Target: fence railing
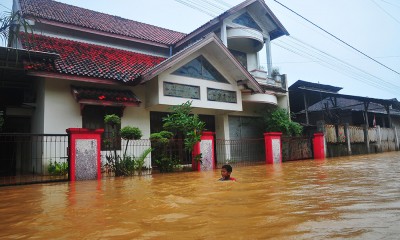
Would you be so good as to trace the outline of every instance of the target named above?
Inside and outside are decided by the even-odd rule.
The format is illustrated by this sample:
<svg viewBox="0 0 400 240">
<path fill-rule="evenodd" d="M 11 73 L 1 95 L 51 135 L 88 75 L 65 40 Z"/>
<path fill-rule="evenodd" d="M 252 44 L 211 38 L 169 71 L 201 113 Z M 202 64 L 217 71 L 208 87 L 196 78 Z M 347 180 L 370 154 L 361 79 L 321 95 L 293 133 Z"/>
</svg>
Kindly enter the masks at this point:
<svg viewBox="0 0 400 240">
<path fill-rule="evenodd" d="M 155 148 L 154 144 L 149 139 L 133 140 L 129 141 L 121 139 L 118 143 L 118 147 L 115 151 L 110 148 L 101 152 L 102 165 L 104 166 L 107 162 L 107 158 L 115 156 L 115 153 L 119 158 L 125 155 L 131 157 L 136 158 L 140 156 L 144 151 L 151 147 L 154 149 L 145 159 L 145 168 L 157 168 L 157 164 L 156 160 L 162 157 L 166 157 L 174 159 L 181 165 L 187 165 L 192 163 L 191 153 L 184 149 L 184 141 L 181 139 L 171 139 L 164 149 L 160 150 L 160 149 Z M 110 138 L 108 141 L 111 142 Z"/>
<path fill-rule="evenodd" d="M 373 152 L 381 152 L 394 151 L 399 149 L 399 135 L 396 134 L 397 128 L 382 128 L 379 126 L 367 129 L 364 127 L 359 126 L 337 125 L 339 126 L 331 125 L 325 125 L 325 136 L 327 144 L 328 156 L 341 156 L 351 154 L 365 154 Z M 366 140 L 366 135 L 368 138 L 368 143 Z M 348 136 L 346 133 L 346 128 L 348 132 Z"/>
<path fill-rule="evenodd" d="M 325 129 L 326 133 L 325 138 L 328 143 L 342 143 L 346 142 L 345 128 L 342 124 L 337 126 L 338 130 L 337 133 L 334 125 L 325 125 Z M 380 136 L 384 140 L 385 139 L 390 141 L 394 141 L 394 130 L 390 128 L 381 128 L 381 134 L 382 135 L 378 136 L 377 128 L 368 128 L 368 134 L 369 142 L 373 143 L 378 141 Z M 350 126 L 348 127 L 350 142 L 353 143 L 361 143 L 365 142 L 364 128 L 359 126 Z"/>
<path fill-rule="evenodd" d="M 234 140 L 216 139 L 216 150 L 217 168 L 225 164 L 229 164 L 233 166 L 241 166 L 252 165 L 260 163 L 265 163 L 265 148 L 264 139 L 244 139 Z"/>
<path fill-rule="evenodd" d="M 30 183 L 40 182 L 63 181 L 68 180 L 68 135 L 64 134 L 31 134 L 9 133 L 0 133 L 0 185 L 10 185 Z"/>
</svg>

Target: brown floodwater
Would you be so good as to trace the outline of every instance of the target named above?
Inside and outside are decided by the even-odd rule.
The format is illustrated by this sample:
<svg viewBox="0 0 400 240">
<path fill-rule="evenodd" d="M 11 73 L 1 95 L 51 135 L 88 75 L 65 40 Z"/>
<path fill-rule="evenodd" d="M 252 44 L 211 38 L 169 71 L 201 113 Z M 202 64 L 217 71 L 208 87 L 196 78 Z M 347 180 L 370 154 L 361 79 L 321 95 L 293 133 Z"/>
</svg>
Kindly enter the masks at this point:
<svg viewBox="0 0 400 240">
<path fill-rule="evenodd" d="M 232 176 L 237 178 L 239 182 L 220 182 L 216 181 L 220 176 L 219 171 L 177 173 L 128 178 L 109 178 L 98 181 L 85 181 L 73 183 L 61 183 L 7 187 L 0 188 L 0 239 L 345 239 L 400 239 L 400 152 L 389 153 L 328 159 L 323 161 L 307 160 L 284 163 L 280 165 L 263 165 L 234 168 Z"/>
</svg>

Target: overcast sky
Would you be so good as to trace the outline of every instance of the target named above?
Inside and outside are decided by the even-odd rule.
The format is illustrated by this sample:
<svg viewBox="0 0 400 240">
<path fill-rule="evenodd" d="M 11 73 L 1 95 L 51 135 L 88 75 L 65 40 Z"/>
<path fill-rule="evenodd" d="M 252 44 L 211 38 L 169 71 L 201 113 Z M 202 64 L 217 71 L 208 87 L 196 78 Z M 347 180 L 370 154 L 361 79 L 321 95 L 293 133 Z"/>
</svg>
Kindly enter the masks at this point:
<svg viewBox="0 0 400 240">
<path fill-rule="evenodd" d="M 266 0 L 267 4 L 291 35 L 272 40 L 272 56 L 273 66 L 279 68 L 281 73 L 287 74 L 290 85 L 299 79 L 312 82 L 337 86 L 344 88 L 339 93 L 385 99 L 394 98 L 400 99 L 400 74 L 394 72 L 400 72 L 400 0 L 277 0 L 370 57 L 386 66 L 382 66 L 364 56 L 308 23 L 273 0 Z M 241 0 L 114 0 L 58 0 L 61 2 L 134 20 L 182 32 L 188 33 L 200 26 L 229 8 L 242 2 Z M 202 12 L 179 2 L 194 2 L 201 5 Z M 0 0 L 7 7 L 11 7 L 13 0 Z M 265 65 L 266 61 L 264 55 L 260 62 Z M 0 6 L 0 9 L 4 11 L 4 7 Z"/>
</svg>

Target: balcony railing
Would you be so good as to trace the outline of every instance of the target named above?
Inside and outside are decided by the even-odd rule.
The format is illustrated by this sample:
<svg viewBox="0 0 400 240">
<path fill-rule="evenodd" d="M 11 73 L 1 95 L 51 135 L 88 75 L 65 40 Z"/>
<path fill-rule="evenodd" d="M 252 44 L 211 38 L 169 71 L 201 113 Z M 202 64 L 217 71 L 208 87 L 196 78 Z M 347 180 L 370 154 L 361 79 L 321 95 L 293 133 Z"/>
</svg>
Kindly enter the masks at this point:
<svg viewBox="0 0 400 240">
<path fill-rule="evenodd" d="M 274 87 L 284 89 L 282 90 L 286 90 L 286 75 L 284 74 L 275 76 L 274 78 L 268 76 L 268 72 L 265 71 L 260 69 L 255 69 L 251 71 L 250 72 L 255 79 L 262 85 Z"/>
</svg>

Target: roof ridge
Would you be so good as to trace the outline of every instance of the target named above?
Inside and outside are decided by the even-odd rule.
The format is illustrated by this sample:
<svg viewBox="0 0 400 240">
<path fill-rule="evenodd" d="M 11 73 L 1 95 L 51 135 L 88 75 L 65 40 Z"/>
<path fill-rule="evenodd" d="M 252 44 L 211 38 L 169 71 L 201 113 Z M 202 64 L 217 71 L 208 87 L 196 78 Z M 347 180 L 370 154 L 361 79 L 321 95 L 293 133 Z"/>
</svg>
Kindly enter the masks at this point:
<svg viewBox="0 0 400 240">
<path fill-rule="evenodd" d="M 169 45 L 173 44 L 185 36 L 187 34 L 181 32 L 134 20 L 110 14 L 89 9 L 51 0 L 19 0 L 22 13 L 27 16 L 32 16 L 38 18 L 85 28 L 119 35 L 148 40 Z M 95 15 L 96 19 L 94 20 L 90 18 Z M 160 32 L 151 32 L 157 30 Z"/>
</svg>

